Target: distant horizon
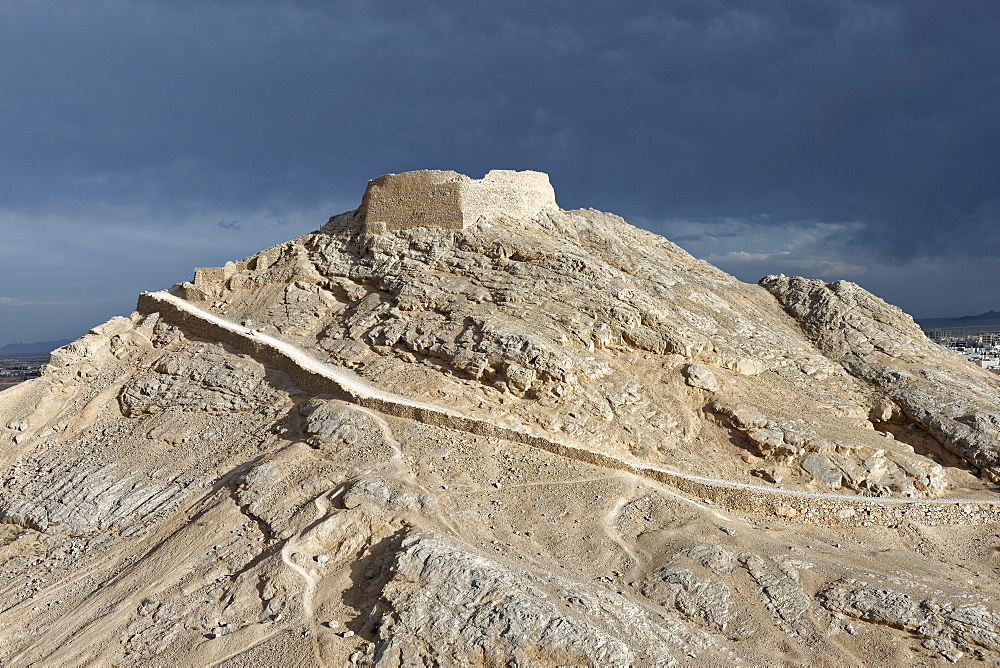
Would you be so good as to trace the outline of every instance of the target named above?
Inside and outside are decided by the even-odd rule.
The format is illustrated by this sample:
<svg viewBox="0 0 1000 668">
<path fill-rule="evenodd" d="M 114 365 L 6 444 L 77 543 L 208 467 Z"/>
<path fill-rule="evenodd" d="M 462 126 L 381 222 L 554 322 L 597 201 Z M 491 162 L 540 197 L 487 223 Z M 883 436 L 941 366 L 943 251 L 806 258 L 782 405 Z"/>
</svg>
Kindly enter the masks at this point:
<svg viewBox="0 0 1000 668">
<path fill-rule="evenodd" d="M 38 348 L 51 346 L 52 351 L 77 339 L 63 338 L 55 339 L 32 342 L 18 342 L 6 343 L 0 342 L 0 354 L 11 354 L 18 348 Z"/>
</svg>

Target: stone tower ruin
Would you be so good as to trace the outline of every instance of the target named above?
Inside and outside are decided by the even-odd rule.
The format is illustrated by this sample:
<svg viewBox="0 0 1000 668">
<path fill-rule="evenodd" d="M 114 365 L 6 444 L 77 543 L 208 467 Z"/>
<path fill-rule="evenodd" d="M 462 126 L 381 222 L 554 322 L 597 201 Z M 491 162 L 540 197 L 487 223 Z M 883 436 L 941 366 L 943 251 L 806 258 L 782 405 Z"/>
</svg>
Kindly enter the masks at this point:
<svg viewBox="0 0 1000 668">
<path fill-rule="evenodd" d="M 360 210 L 366 231 L 399 230 L 429 226 L 461 230 L 484 218 L 495 218 L 501 214 L 511 217 L 529 217 L 545 210 L 557 210 L 554 191 L 546 174 L 534 171 L 492 170 L 479 180 L 452 171 L 422 170 L 381 176 L 370 181 L 363 198 Z"/>
</svg>

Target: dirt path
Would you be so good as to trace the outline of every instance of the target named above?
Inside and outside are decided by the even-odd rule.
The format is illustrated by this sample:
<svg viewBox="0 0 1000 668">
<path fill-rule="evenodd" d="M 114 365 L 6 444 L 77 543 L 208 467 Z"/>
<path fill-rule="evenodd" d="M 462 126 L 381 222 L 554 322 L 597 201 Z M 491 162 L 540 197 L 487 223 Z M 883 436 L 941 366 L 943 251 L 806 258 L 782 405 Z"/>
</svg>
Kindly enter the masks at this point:
<svg viewBox="0 0 1000 668">
<path fill-rule="evenodd" d="M 292 556 L 301 536 L 301 532 L 287 540 L 281 551 L 281 559 L 286 566 L 301 576 L 305 582 L 302 601 L 304 613 L 311 624 L 314 618 L 313 601 L 317 582 L 315 578 L 304 568 L 295 563 Z M 321 496 L 313 500 L 317 510 L 315 520 L 320 520 L 325 516 L 328 510 L 328 504 L 325 498 Z"/>
<path fill-rule="evenodd" d="M 316 638 L 317 625 L 315 620 L 313 603 L 318 581 L 307 569 L 297 565 L 292 557 L 300 539 L 302 531 L 287 540 L 280 553 L 282 561 L 287 567 L 299 575 L 304 581 L 302 596 L 302 605 L 307 625 L 309 626 L 315 658 L 320 666 L 326 665 L 322 662 Z M 329 504 L 325 496 L 321 495 L 312 500 L 317 510 L 314 521 L 321 521 L 329 511 Z"/>
</svg>

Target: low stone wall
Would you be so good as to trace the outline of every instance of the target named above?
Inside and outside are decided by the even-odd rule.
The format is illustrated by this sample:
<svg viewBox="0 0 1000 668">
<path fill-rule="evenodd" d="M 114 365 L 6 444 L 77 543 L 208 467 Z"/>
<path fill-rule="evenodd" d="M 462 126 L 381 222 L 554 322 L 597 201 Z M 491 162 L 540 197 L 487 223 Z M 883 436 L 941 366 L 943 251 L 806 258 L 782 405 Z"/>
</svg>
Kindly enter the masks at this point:
<svg viewBox="0 0 1000 668">
<path fill-rule="evenodd" d="M 143 314 L 159 313 L 166 320 L 199 337 L 222 342 L 245 352 L 264 364 L 287 373 L 298 387 L 312 394 L 326 394 L 388 415 L 473 434 L 518 442 L 562 456 L 605 468 L 623 471 L 663 483 L 693 498 L 742 513 L 770 516 L 811 524 L 865 526 L 872 525 L 894 525 L 907 520 L 929 524 L 1000 524 L 1000 503 L 974 500 L 962 501 L 943 499 L 918 500 L 814 494 L 701 478 L 588 449 L 580 445 L 494 424 L 481 419 L 457 415 L 449 411 L 429 406 L 418 406 L 360 393 L 349 388 L 335 378 L 303 367 L 287 353 L 233 325 L 232 329 L 206 319 L 154 293 L 142 293 L 137 308 Z"/>
</svg>

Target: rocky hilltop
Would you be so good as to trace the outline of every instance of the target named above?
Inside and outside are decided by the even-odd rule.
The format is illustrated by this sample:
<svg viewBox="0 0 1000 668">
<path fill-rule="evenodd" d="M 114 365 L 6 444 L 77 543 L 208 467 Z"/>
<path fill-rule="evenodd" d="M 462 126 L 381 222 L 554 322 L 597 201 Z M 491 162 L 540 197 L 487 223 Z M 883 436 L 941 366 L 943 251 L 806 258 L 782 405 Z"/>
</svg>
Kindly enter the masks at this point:
<svg viewBox="0 0 1000 668">
<path fill-rule="evenodd" d="M 453 172 L 412 172 L 373 179 L 358 210 L 334 216 L 319 230 L 223 267 L 196 270 L 192 281 L 140 297 L 136 313 L 107 322 L 53 354 L 41 378 L 0 393 L 0 665 L 104 663 L 158 665 L 629 665 L 811 662 L 893 664 L 1000 659 L 1000 606 L 996 581 L 1000 510 L 1000 380 L 927 340 L 908 316 L 851 283 L 771 276 L 748 285 L 610 213 L 560 210 L 545 174 L 495 170 L 479 181 Z"/>
</svg>

